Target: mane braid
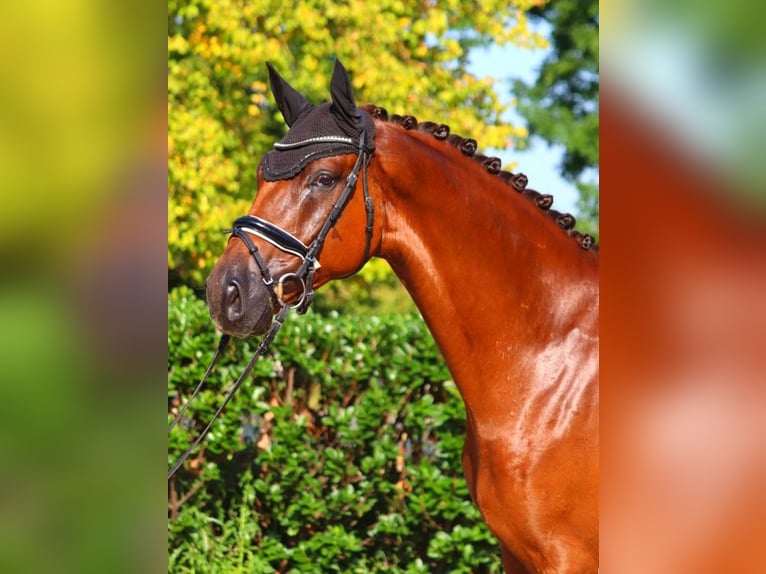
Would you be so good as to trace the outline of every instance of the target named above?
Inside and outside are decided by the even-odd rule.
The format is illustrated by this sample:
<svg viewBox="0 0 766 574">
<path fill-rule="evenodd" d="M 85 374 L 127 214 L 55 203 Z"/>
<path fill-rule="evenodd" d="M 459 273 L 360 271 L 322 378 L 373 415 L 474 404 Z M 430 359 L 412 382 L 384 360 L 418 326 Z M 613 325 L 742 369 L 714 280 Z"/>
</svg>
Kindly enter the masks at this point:
<svg viewBox="0 0 766 574">
<path fill-rule="evenodd" d="M 527 188 L 528 178 L 524 173 L 513 173 L 501 169 L 501 158 L 487 156 L 477 152 L 478 145 L 476 140 L 450 133 L 450 129 L 447 125 L 429 121 L 419 122 L 414 116 L 394 114 L 390 116 L 385 108 L 372 105 L 367 105 L 362 108 L 375 119 L 392 123 L 402 126 L 405 130 L 415 130 L 431 136 L 456 148 L 464 155 L 479 163 L 489 174 L 496 175 L 505 183 L 532 202 L 550 218 L 570 237 L 576 241 L 583 250 L 598 250 L 598 246 L 592 236 L 578 231 L 574 228 L 576 224 L 576 218 L 568 213 L 563 213 L 550 208 L 553 204 L 553 196 L 549 194 L 543 194 L 533 189 Z"/>
</svg>

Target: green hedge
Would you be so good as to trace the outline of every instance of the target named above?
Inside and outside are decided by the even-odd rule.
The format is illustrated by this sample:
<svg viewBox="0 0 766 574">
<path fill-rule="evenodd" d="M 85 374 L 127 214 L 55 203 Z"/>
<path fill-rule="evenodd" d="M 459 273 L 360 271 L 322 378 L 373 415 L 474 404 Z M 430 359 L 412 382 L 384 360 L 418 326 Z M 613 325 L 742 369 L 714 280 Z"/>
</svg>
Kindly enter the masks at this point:
<svg viewBox="0 0 766 574">
<path fill-rule="evenodd" d="M 169 484 L 169 571 L 206 573 L 259 572 L 501 572 L 498 547 L 470 499 L 460 465 L 464 431 L 464 408 L 461 398 L 421 318 L 414 314 L 371 317 L 322 316 L 313 313 L 288 319 L 269 353 L 256 367 L 201 446 Z M 170 293 L 168 343 L 169 421 L 180 397 L 188 396 L 212 356 L 217 340 L 204 303 L 184 287 Z M 212 415 L 228 385 L 235 379 L 257 346 L 257 339 L 232 344 L 212 377 L 210 388 L 201 394 L 185 420 L 169 436 L 168 463 L 169 467 Z"/>
</svg>

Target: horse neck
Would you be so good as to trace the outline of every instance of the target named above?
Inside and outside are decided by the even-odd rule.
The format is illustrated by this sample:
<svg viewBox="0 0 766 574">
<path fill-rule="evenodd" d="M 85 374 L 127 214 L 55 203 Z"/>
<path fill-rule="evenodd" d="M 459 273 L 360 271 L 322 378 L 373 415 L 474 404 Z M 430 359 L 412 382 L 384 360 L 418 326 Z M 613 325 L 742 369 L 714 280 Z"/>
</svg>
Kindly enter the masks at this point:
<svg viewBox="0 0 766 574">
<path fill-rule="evenodd" d="M 380 256 L 387 260 L 413 298 L 430 329 L 469 407 L 472 395 L 486 399 L 488 389 L 474 382 L 483 378 L 488 384 L 499 377 L 510 378 L 512 374 L 498 371 L 513 364 L 516 388 L 523 389 L 526 378 L 533 376 L 535 357 L 560 345 L 561 338 L 569 337 L 573 329 L 587 331 L 588 338 L 597 336 L 597 256 L 592 252 L 585 252 L 542 211 L 500 179 L 444 142 L 432 141 L 429 136 L 388 127 L 373 161 L 385 183 L 383 205 L 384 220 Z"/>
</svg>

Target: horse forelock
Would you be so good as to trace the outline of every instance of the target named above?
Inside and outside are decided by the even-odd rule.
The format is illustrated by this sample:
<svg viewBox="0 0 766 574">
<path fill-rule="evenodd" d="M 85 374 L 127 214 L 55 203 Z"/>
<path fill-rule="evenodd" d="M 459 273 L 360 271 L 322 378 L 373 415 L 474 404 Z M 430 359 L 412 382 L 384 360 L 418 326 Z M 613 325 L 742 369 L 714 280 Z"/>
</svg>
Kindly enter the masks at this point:
<svg viewBox="0 0 766 574">
<path fill-rule="evenodd" d="M 489 173 L 497 176 L 514 191 L 522 195 L 534 204 L 557 224 L 560 229 L 576 241 L 584 250 L 598 250 L 598 246 L 592 236 L 575 230 L 576 218 L 568 213 L 563 213 L 551 208 L 553 201 L 553 196 L 549 194 L 543 194 L 533 189 L 527 188 L 528 178 L 524 173 L 515 173 L 502 169 L 500 158 L 479 154 L 477 140 L 452 134 L 448 125 L 430 121 L 419 122 L 414 116 L 394 114 L 390 116 L 385 108 L 373 105 L 361 106 L 370 116 L 377 120 L 392 123 L 400 126 L 407 130 L 414 130 L 431 136 L 436 140 L 440 141 L 457 149 L 466 157 L 479 164 Z"/>
</svg>

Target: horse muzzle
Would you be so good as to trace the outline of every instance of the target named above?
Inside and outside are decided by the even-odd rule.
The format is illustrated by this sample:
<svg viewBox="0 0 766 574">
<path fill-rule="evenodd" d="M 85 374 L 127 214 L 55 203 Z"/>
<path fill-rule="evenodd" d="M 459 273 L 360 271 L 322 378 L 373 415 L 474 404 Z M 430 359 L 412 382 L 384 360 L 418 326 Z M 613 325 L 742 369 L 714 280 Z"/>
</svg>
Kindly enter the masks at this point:
<svg viewBox="0 0 766 574">
<path fill-rule="evenodd" d="M 210 315 L 217 328 L 224 333 L 241 338 L 266 333 L 277 310 L 272 292 L 263 281 L 258 270 L 253 268 L 249 262 L 245 263 L 234 262 L 224 266 L 220 260 L 206 281 L 206 295 Z"/>
</svg>

